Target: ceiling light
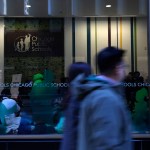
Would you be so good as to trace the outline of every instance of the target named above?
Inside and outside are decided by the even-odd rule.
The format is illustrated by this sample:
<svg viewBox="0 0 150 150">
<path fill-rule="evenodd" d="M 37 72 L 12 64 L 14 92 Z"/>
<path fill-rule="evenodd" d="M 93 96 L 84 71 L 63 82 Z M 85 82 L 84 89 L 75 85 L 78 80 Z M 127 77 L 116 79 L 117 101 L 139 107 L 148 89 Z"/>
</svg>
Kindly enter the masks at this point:
<svg viewBox="0 0 150 150">
<path fill-rule="evenodd" d="M 112 6 L 110 5 L 106 5 L 107 8 L 110 8 Z"/>
<path fill-rule="evenodd" d="M 31 5 L 26 5 L 27 8 L 31 7 Z"/>
</svg>

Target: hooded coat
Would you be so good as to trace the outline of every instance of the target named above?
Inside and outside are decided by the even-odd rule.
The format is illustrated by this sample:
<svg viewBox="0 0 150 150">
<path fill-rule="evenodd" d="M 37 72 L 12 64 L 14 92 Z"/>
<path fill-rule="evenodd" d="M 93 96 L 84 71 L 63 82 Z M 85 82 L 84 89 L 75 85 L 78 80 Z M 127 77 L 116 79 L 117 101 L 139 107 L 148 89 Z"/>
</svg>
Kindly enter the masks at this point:
<svg viewBox="0 0 150 150">
<path fill-rule="evenodd" d="M 73 83 L 73 91 L 75 99 L 81 101 L 80 106 L 79 113 L 79 117 L 77 133 L 77 150 L 132 150 L 131 131 L 131 120 L 124 97 L 125 97 L 123 89 L 121 83 L 115 82 L 108 78 L 104 77 L 94 77 L 83 80 L 80 75 Z"/>
<path fill-rule="evenodd" d="M 113 82 L 107 78 L 103 78 L 95 76 L 91 76 L 87 78 L 84 78 L 83 75 L 79 75 L 71 84 L 71 98 L 70 103 L 68 109 L 66 113 L 66 118 L 64 132 L 64 136 L 63 141 L 61 146 L 61 150 L 132 150 L 131 137 L 131 119 L 125 102 L 123 89 L 120 83 Z"/>
</svg>

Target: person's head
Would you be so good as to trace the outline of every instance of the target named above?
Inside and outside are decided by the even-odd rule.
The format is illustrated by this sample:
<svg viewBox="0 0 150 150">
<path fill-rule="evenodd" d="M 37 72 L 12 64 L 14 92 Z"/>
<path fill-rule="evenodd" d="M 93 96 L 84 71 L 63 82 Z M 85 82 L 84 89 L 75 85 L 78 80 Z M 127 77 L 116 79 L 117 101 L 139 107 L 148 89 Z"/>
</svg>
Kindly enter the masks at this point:
<svg viewBox="0 0 150 150">
<path fill-rule="evenodd" d="M 68 81 L 69 83 L 73 81 L 79 74 L 84 74 L 85 77 L 89 76 L 92 72 L 91 66 L 88 64 L 84 62 L 74 62 L 76 63 L 72 63 L 68 68 L 67 77 L 68 75 Z M 67 108 L 70 101 L 70 95 L 71 97 L 70 89 L 70 87 L 68 91 L 68 92 L 62 102 L 62 109 L 66 109 Z"/>
<path fill-rule="evenodd" d="M 0 96 L 0 100 L 1 102 L 3 97 L 7 97 L 10 98 L 11 96 L 10 89 L 8 88 L 4 88 L 1 92 Z"/>
<path fill-rule="evenodd" d="M 70 82 L 75 79 L 78 75 L 83 73 L 85 76 L 85 77 L 91 74 L 92 72 L 91 66 L 88 64 L 84 62 L 76 62 L 72 64 L 71 64 L 68 69 L 68 73 L 69 81 Z"/>
<path fill-rule="evenodd" d="M 97 62 L 100 73 L 104 75 L 112 78 L 118 81 L 119 81 L 123 80 L 125 76 L 125 72 L 124 67 L 125 67 L 123 59 L 123 56 L 125 52 L 124 50 L 114 47 L 107 47 L 103 49 L 98 53 L 97 58 Z"/>
</svg>

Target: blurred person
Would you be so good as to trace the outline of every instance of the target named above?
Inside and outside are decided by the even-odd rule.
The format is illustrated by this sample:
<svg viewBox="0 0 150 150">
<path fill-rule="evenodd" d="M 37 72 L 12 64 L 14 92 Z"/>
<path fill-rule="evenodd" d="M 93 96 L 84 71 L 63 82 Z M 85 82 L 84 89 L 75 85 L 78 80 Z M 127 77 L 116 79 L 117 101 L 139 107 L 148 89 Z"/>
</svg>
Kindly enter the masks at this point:
<svg viewBox="0 0 150 150">
<path fill-rule="evenodd" d="M 78 116 L 78 111 L 80 106 L 80 102 L 75 100 L 72 94 L 72 83 L 78 76 L 82 76 L 82 78 L 85 78 L 89 76 L 92 72 L 91 66 L 88 64 L 84 62 L 76 62 L 72 64 L 71 64 L 68 69 L 68 73 L 69 85 L 68 93 L 65 98 L 63 102 L 63 108 L 65 121 L 64 119 L 64 132 L 62 141 L 60 149 L 63 150 L 76 150 L 76 146 L 77 142 L 76 140 L 77 136 L 77 132 Z"/>
<path fill-rule="evenodd" d="M 85 77 L 89 76 L 92 72 L 91 66 L 85 62 L 74 62 L 76 63 L 72 63 L 68 68 L 68 73 L 67 71 L 69 85 L 71 85 L 71 83 L 78 75 L 83 74 L 84 74 L 84 78 Z M 68 88 L 68 93 L 67 93 L 65 98 L 64 99 L 62 105 L 63 103 L 63 108 L 65 111 L 68 107 L 71 96 L 71 88 Z"/>
<path fill-rule="evenodd" d="M 126 103 L 123 85 L 121 83 L 125 76 L 125 64 L 123 60 L 123 56 L 125 52 L 124 50 L 113 47 L 106 47 L 99 52 L 96 58 L 99 70 L 101 74 L 99 75 L 84 79 L 78 78 L 74 81 L 72 85 L 73 89 L 73 96 L 75 100 L 80 101 L 79 118 L 77 130 L 77 150 L 132 150 L 131 131 L 131 118 Z M 66 150 L 71 150 L 66 147 Z"/>
</svg>

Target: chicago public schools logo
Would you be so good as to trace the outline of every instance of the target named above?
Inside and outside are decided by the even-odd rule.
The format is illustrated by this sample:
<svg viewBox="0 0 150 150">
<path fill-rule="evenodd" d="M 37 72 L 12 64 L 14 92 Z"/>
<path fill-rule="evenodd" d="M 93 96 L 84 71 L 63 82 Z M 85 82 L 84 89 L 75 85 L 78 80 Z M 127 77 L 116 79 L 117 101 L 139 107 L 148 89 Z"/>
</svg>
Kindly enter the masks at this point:
<svg viewBox="0 0 150 150">
<path fill-rule="evenodd" d="M 24 36 L 20 36 L 16 38 L 14 43 L 15 51 L 21 52 L 25 52 L 29 51 L 32 47 L 32 43 L 34 43 L 31 41 L 37 42 L 37 37 L 36 36 L 32 36 L 31 38 L 31 34 L 27 33 L 29 34 L 27 34 Z"/>
</svg>

